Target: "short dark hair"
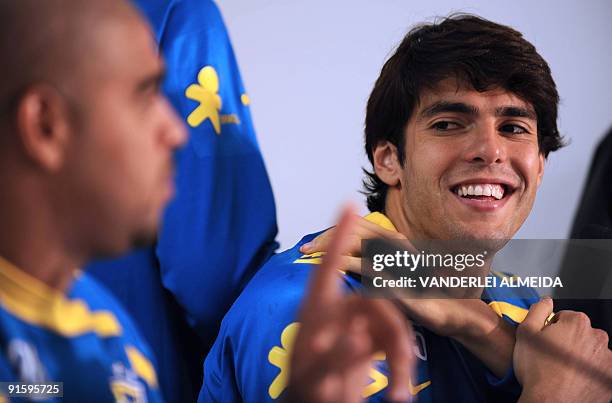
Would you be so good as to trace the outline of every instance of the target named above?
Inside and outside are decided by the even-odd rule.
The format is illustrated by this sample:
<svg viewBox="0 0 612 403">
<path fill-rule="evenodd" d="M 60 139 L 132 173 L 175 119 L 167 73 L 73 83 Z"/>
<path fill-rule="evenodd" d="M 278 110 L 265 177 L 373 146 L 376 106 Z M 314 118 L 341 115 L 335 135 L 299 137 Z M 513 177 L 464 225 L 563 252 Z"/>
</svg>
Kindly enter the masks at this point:
<svg viewBox="0 0 612 403">
<path fill-rule="evenodd" d="M 381 142 L 388 141 L 397 147 L 399 163 L 404 164 L 405 128 L 419 100 L 419 95 L 424 88 L 433 88 L 444 79 L 454 77 L 481 92 L 497 87 L 503 88 L 533 105 L 537 116 L 538 142 L 540 153 L 547 157 L 549 153 L 564 146 L 564 142 L 558 131 L 557 125 L 558 93 L 548 65 L 532 44 L 523 38 L 522 34 L 512 28 L 470 14 L 454 14 L 437 22 L 420 25 L 409 31 L 393 54 L 384 65 L 368 100 L 365 124 L 365 149 L 372 165 L 374 148 Z M 364 185 L 368 208 L 372 211 L 384 211 L 388 187 L 375 173 L 365 170 Z"/>
</svg>

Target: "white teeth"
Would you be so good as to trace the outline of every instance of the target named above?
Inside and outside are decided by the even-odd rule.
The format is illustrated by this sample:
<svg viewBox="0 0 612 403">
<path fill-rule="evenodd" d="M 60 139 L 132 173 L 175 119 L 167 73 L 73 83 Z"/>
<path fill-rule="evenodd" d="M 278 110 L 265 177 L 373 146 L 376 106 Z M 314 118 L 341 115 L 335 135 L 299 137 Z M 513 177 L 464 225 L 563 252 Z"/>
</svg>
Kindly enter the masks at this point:
<svg viewBox="0 0 612 403">
<path fill-rule="evenodd" d="M 478 184 L 476 185 L 463 185 L 457 186 L 456 192 L 460 197 L 473 196 L 482 196 L 493 197 L 498 200 L 502 199 L 504 195 L 504 187 L 499 184 Z"/>
<path fill-rule="evenodd" d="M 497 186 L 494 188 L 494 192 L 492 192 L 492 196 L 499 200 L 500 199 L 502 199 L 504 195 L 504 188 L 501 186 Z"/>
</svg>

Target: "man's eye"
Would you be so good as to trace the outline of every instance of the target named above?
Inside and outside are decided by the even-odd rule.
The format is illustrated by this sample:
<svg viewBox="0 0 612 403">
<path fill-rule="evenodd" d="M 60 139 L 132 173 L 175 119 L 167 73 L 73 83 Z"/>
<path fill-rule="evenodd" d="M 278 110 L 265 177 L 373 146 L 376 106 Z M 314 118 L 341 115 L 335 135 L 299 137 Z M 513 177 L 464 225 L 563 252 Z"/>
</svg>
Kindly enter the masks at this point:
<svg viewBox="0 0 612 403">
<path fill-rule="evenodd" d="M 517 134 L 521 134 L 528 133 L 528 130 L 524 128 L 521 126 L 513 124 L 508 124 L 501 126 L 499 130 L 502 132 L 506 133 Z"/>
<path fill-rule="evenodd" d="M 456 129 L 460 126 L 456 123 L 448 121 L 440 121 L 435 123 L 432 126 L 432 128 L 441 131 L 446 131 Z"/>
</svg>

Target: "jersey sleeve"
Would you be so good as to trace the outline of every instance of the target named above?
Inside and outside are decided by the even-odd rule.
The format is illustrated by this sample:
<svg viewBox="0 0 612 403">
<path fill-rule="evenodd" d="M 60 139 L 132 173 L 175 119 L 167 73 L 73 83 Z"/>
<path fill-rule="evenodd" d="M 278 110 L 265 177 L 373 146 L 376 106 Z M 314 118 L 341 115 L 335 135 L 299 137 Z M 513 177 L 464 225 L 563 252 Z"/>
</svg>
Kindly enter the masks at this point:
<svg viewBox="0 0 612 403">
<path fill-rule="evenodd" d="M 217 6 L 212 1 L 185 0 L 172 2 L 163 16 L 158 16 L 156 30 L 161 51 L 168 68 L 163 90 L 189 130 L 189 141 L 177 154 L 176 196 L 166 210 L 156 252 L 159 260 L 163 284 L 173 295 L 202 339 L 213 340 L 223 315 L 255 272 L 272 254 L 277 247 L 275 240 L 277 230 L 274 199 L 251 119 L 249 96 L 243 85 L 227 31 Z"/>
</svg>

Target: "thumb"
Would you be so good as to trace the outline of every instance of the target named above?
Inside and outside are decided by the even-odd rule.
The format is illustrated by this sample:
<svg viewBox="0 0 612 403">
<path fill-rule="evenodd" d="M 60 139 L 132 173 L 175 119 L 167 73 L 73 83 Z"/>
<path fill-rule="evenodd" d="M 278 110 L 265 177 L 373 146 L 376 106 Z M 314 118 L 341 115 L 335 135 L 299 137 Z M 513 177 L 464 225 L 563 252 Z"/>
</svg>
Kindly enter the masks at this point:
<svg viewBox="0 0 612 403">
<path fill-rule="evenodd" d="M 524 320 L 519 327 L 535 332 L 541 331 L 543 327 L 546 320 L 550 315 L 553 311 L 553 300 L 549 297 L 543 297 L 540 301 L 536 303 L 531 306 L 528 313 Z"/>
</svg>

